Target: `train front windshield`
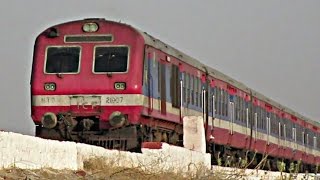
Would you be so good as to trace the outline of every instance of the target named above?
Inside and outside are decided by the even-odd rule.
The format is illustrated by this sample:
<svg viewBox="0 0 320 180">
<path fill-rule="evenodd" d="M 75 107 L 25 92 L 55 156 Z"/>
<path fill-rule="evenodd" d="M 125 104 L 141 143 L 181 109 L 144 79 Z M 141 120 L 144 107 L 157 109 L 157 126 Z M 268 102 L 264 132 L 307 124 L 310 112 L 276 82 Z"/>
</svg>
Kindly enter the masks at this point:
<svg viewBox="0 0 320 180">
<path fill-rule="evenodd" d="M 46 61 L 45 72 L 48 73 L 77 73 L 79 69 L 80 53 L 80 47 L 49 47 L 47 48 L 46 57 Z"/>
<path fill-rule="evenodd" d="M 95 73 L 106 73 L 111 72 L 122 73 L 127 72 L 128 66 L 128 58 L 129 48 L 127 47 L 96 47 L 95 49 L 94 70 Z"/>
</svg>

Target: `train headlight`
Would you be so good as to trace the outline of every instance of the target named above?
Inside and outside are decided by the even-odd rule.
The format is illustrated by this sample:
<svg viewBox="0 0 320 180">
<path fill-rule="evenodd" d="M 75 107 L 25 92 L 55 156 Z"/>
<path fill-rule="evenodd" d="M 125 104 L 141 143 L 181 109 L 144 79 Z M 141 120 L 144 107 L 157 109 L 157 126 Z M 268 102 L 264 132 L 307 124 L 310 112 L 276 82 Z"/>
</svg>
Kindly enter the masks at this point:
<svg viewBox="0 0 320 180">
<path fill-rule="evenodd" d="M 55 91 L 56 89 L 56 84 L 54 83 L 45 83 L 44 85 L 44 89 L 47 91 Z"/>
<path fill-rule="evenodd" d="M 57 117 L 54 113 L 48 112 L 44 114 L 41 120 L 41 122 L 43 126 L 44 127 L 50 129 L 54 128 L 57 124 Z"/>
<path fill-rule="evenodd" d="M 125 90 L 126 88 L 126 83 L 124 82 L 115 82 L 114 87 L 116 90 Z"/>
<path fill-rule="evenodd" d="M 98 24 L 94 23 L 85 23 L 82 28 L 83 31 L 86 32 L 94 32 L 98 31 L 99 27 Z"/>
<path fill-rule="evenodd" d="M 125 115 L 118 111 L 114 111 L 114 113 L 113 111 L 109 117 L 109 124 L 113 127 L 121 127 L 125 125 L 127 119 Z"/>
</svg>

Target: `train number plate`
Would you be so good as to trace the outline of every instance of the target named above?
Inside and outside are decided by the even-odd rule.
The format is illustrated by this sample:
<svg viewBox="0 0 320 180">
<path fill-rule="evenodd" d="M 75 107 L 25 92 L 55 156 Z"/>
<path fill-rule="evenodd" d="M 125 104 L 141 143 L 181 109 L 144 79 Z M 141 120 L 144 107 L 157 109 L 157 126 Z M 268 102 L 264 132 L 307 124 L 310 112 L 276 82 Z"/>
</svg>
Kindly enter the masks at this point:
<svg viewBox="0 0 320 180">
<path fill-rule="evenodd" d="M 105 103 L 108 104 L 119 104 L 123 103 L 124 99 L 122 96 L 109 96 L 105 97 Z"/>
<path fill-rule="evenodd" d="M 99 96 L 72 96 L 71 99 L 71 105 L 77 106 L 79 110 L 80 108 L 87 109 L 89 108 L 94 109 L 96 107 L 101 105 L 101 97 Z"/>
</svg>

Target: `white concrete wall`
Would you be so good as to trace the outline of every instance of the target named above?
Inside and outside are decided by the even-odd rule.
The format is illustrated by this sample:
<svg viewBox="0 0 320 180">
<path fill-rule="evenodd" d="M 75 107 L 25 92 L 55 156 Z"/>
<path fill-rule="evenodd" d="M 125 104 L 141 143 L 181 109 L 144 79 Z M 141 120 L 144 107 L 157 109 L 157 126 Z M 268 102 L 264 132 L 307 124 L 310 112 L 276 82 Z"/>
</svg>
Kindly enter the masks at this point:
<svg viewBox="0 0 320 180">
<path fill-rule="evenodd" d="M 203 153 L 206 153 L 206 144 L 205 135 L 204 124 L 202 116 L 185 116 L 183 119 L 183 144 L 185 148 L 195 151 Z"/>
<path fill-rule="evenodd" d="M 143 148 L 142 153 L 135 153 L 113 150 L 109 150 L 99 147 L 83 144 L 71 142 L 62 142 L 50 140 L 8 132 L 0 132 L 0 169 L 3 168 L 16 167 L 26 169 L 38 169 L 42 168 L 65 169 L 77 170 L 83 168 L 83 163 L 84 161 L 94 157 L 100 157 L 105 158 L 110 165 L 125 167 L 137 167 L 150 172 L 168 171 L 179 172 L 196 172 L 197 168 L 201 167 L 209 170 L 211 168 L 210 155 L 180 147 L 172 146 L 162 142 L 162 148 L 158 149 L 153 149 Z M 258 170 L 250 170 L 248 169 L 244 171 L 240 169 L 213 166 L 212 169 L 215 173 L 229 173 L 231 178 L 240 173 L 246 179 L 279 179 L 281 173 Z M 302 179 L 306 174 L 298 174 L 296 179 Z M 314 174 L 309 174 L 307 179 L 314 179 Z M 288 177 L 288 174 L 283 174 Z"/>
<path fill-rule="evenodd" d="M 179 172 L 183 171 L 186 172 L 200 166 L 206 167 L 207 169 L 211 169 L 210 155 L 188 150 L 184 148 L 172 146 L 162 142 L 162 149 L 151 149 L 143 148 L 142 153 L 135 153 L 113 150 L 109 150 L 99 147 L 83 144 L 71 142 L 62 142 L 44 139 L 7 132 L 0 132 L 0 168 L 16 167 L 26 169 L 34 169 L 45 168 L 78 170 L 83 168 L 83 163 L 84 161 L 94 157 L 101 157 L 106 159 L 108 163 L 115 166 L 130 167 L 138 167 L 145 170 L 154 170 L 154 172 L 161 170 Z"/>
</svg>

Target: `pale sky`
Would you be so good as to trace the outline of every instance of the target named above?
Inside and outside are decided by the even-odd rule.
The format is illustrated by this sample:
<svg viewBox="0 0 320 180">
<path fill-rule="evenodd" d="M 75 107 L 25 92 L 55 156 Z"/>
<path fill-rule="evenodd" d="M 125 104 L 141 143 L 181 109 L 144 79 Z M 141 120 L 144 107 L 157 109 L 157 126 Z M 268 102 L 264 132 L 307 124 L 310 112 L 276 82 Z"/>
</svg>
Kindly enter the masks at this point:
<svg viewBox="0 0 320 180">
<path fill-rule="evenodd" d="M 318 94 L 320 89 L 318 72 L 320 68 L 320 0 L 265 0 L 261 1 L 253 0 L 230 1 L 226 0 L 179 1 L 165 0 L 158 1 L 154 0 L 125 0 L 77 0 L 59 1 L 37 0 L 2 0 L 0 7 L 0 43 L 0 67 L 1 93 L 0 100 L 2 104 L 0 110 L 1 114 L 0 129 L 28 134 L 32 134 L 34 126 L 30 116 L 30 90 L 29 85 L 34 41 L 38 33 L 53 25 L 69 21 L 93 17 L 100 17 L 110 20 L 125 22 L 145 31 L 189 55 L 245 84 L 251 88 L 313 120 L 320 120 L 320 99 Z"/>
</svg>

